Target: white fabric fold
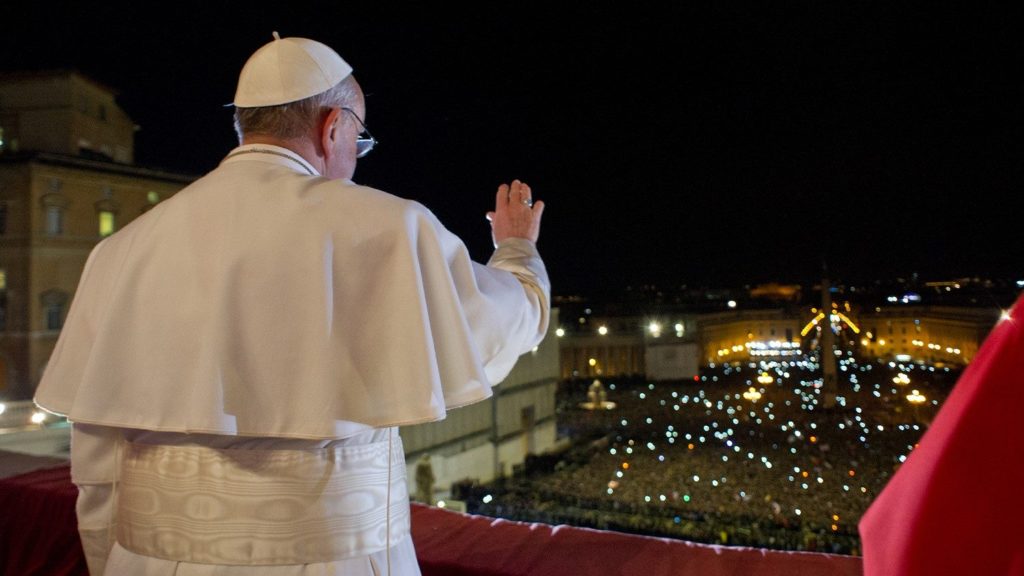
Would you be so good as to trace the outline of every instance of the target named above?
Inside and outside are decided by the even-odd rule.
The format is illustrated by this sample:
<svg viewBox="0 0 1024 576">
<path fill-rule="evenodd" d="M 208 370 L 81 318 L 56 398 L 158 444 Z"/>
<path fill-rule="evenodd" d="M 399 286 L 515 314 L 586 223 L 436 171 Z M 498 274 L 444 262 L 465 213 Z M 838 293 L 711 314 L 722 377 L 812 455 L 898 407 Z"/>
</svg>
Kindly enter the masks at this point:
<svg viewBox="0 0 1024 576">
<path fill-rule="evenodd" d="M 538 344 L 547 330 L 550 288 L 546 273 L 533 243 L 519 238 L 498 246 L 489 266 L 472 261 L 463 243 L 420 204 L 352 183 L 299 174 L 293 160 L 278 155 L 249 153 L 228 157 L 221 166 L 100 243 L 89 257 L 66 322 L 36 393 L 36 404 L 78 422 L 158 431 L 316 439 L 343 438 L 371 428 L 439 420 L 448 409 L 482 400 L 511 369 L 519 356 Z"/>
</svg>

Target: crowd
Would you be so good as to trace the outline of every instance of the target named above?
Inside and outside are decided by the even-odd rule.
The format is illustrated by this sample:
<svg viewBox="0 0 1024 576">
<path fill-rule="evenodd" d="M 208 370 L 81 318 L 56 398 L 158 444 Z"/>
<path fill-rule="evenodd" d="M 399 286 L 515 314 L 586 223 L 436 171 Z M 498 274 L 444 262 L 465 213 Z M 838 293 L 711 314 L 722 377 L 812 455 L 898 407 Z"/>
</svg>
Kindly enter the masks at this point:
<svg viewBox="0 0 1024 576">
<path fill-rule="evenodd" d="M 857 524 L 864 511 L 912 449 L 959 374 L 913 365 L 874 363 L 862 365 L 850 358 L 841 363 L 838 404 L 826 410 L 818 366 L 811 360 L 706 367 L 697 381 L 651 383 L 641 379 L 618 379 L 604 383 L 615 410 L 594 411 L 583 408 L 591 381 L 567 381 L 560 390 L 559 415 L 562 432 L 572 439 L 571 448 L 559 454 L 529 459 L 518 475 L 487 485 L 458 487 L 471 512 L 522 520 L 567 524 L 716 543 L 855 554 L 860 552 Z M 926 398 L 924 403 L 912 406 L 906 398 L 913 388 Z M 741 395 L 752 387 L 762 395 L 758 399 Z"/>
</svg>

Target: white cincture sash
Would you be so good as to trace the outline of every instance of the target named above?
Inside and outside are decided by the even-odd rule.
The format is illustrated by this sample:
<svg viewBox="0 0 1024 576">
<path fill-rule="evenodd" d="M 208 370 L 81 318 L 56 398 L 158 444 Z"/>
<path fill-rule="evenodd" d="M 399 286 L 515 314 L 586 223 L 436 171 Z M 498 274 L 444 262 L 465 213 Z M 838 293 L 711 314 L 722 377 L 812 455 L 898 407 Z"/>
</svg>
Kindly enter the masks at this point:
<svg viewBox="0 0 1024 576">
<path fill-rule="evenodd" d="M 410 533 L 410 516 L 404 457 L 400 438 L 395 436 L 390 447 L 388 441 L 322 450 L 253 450 L 125 443 L 117 492 L 117 540 L 124 548 L 137 554 L 179 561 L 210 564 L 273 565 L 327 562 L 370 554 L 395 545 Z"/>
</svg>

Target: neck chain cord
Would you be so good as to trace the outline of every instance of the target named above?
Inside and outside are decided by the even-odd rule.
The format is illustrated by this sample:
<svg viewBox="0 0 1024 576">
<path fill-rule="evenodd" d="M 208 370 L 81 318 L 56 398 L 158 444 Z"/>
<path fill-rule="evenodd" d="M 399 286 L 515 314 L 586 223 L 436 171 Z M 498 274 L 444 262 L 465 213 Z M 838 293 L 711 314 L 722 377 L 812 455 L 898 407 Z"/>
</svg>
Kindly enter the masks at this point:
<svg viewBox="0 0 1024 576">
<path fill-rule="evenodd" d="M 274 155 L 286 158 L 295 162 L 301 166 L 309 175 L 317 176 L 321 175 L 316 170 L 303 159 L 295 155 L 288 154 L 274 150 L 270 150 L 261 148 L 248 148 L 250 149 L 239 150 L 232 153 L 225 157 L 225 159 L 244 154 L 253 153 Z"/>
</svg>

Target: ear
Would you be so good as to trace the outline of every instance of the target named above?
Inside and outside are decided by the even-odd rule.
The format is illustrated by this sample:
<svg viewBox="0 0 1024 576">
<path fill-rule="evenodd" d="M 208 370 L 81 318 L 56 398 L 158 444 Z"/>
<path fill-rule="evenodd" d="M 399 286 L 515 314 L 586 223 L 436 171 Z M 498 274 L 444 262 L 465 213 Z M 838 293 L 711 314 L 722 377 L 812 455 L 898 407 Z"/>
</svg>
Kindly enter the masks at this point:
<svg viewBox="0 0 1024 576">
<path fill-rule="evenodd" d="M 325 157 L 329 157 L 333 152 L 334 148 L 333 144 L 339 136 L 337 123 L 341 112 L 341 108 L 335 107 L 323 118 L 319 126 L 320 141 Z"/>
</svg>

